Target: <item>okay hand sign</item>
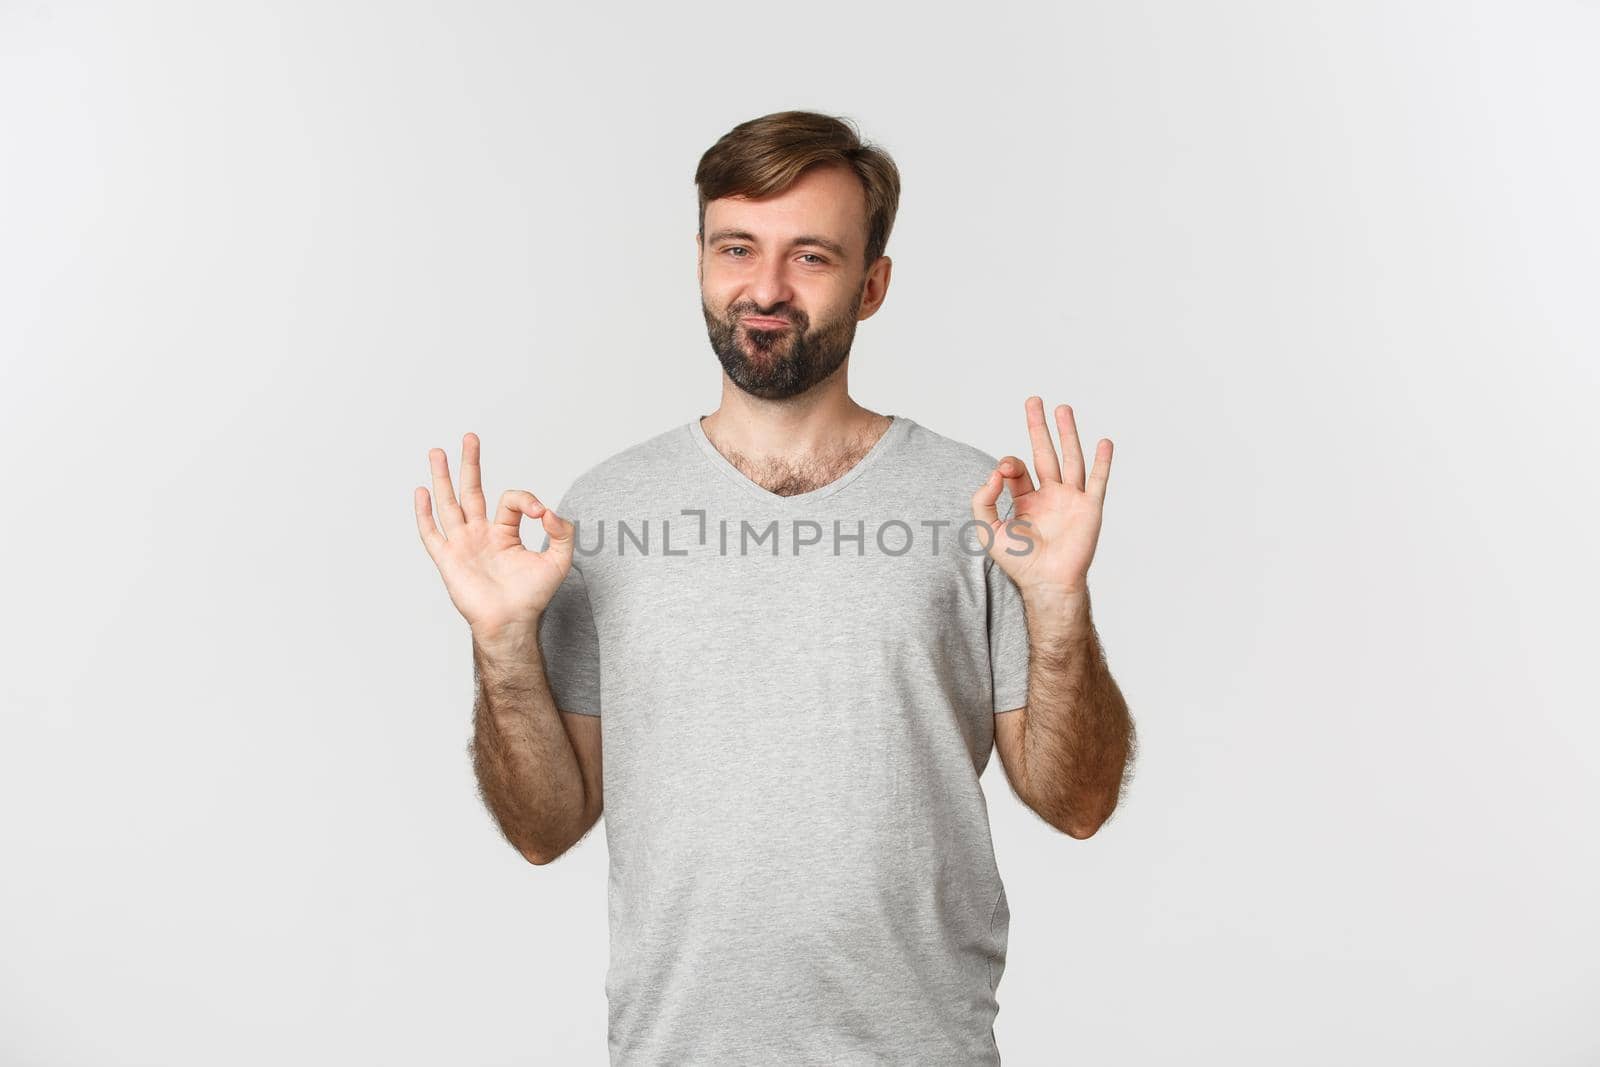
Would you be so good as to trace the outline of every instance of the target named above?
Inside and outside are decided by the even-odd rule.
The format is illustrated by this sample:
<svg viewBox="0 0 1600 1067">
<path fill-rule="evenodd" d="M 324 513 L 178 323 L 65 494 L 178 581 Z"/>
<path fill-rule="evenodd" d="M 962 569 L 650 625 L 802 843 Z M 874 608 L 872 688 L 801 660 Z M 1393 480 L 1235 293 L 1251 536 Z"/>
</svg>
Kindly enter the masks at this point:
<svg viewBox="0 0 1600 1067">
<path fill-rule="evenodd" d="M 1026 595 L 1043 594 L 1055 596 L 1087 592 L 1087 573 L 1097 545 L 1113 446 L 1109 438 L 1098 441 L 1094 464 L 1086 483 L 1083 458 L 1072 409 L 1066 404 L 1056 406 L 1055 418 L 1062 445 L 1062 458 L 1059 462 L 1046 422 L 1042 398 L 1032 396 L 1025 403 L 1038 483 L 1036 487 L 1025 464 L 1015 456 L 1006 455 L 972 499 L 974 518 L 988 523 L 994 533 L 988 552 Z M 1010 491 L 1014 504 L 1013 519 L 1027 521 L 1030 525 L 1008 535 L 995 506 L 1003 487 Z"/>
<path fill-rule="evenodd" d="M 413 493 L 418 530 L 425 547 L 443 577 L 451 600 L 478 635 L 498 635 L 513 627 L 536 635 L 538 620 L 572 565 L 574 524 L 546 508 L 530 491 L 508 490 L 502 494 L 493 522 L 488 518 L 481 480 L 478 437 L 470 432 L 463 437 L 461 503 L 454 496 L 445 451 L 436 447 L 428 453 L 443 532 L 435 525 L 428 490 L 419 485 Z M 551 542 L 543 551 L 528 550 L 520 540 L 520 521 L 525 514 L 541 523 Z"/>
</svg>

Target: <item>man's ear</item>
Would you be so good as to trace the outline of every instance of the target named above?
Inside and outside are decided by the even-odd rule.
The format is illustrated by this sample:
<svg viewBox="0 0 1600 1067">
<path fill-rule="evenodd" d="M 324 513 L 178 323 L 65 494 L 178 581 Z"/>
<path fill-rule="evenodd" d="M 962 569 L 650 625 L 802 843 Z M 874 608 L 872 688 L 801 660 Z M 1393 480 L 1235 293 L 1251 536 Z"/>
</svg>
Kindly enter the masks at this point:
<svg viewBox="0 0 1600 1067">
<path fill-rule="evenodd" d="M 875 314 L 882 305 L 886 297 L 892 270 L 892 260 L 886 255 L 880 257 L 869 271 L 863 283 L 863 301 L 862 308 L 858 315 L 858 321 L 865 320 Z"/>
</svg>

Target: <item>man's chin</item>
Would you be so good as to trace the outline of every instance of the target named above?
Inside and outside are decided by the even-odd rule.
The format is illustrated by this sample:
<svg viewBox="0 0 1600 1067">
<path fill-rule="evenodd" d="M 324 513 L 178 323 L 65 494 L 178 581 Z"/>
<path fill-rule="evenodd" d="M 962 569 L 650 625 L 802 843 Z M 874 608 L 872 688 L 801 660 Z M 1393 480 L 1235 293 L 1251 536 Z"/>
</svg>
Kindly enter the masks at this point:
<svg viewBox="0 0 1600 1067">
<path fill-rule="evenodd" d="M 738 355 L 742 361 L 752 366 L 770 368 L 782 362 L 794 359 L 794 346 L 786 341 L 763 345 L 753 344 L 748 339 L 738 346 Z"/>
</svg>

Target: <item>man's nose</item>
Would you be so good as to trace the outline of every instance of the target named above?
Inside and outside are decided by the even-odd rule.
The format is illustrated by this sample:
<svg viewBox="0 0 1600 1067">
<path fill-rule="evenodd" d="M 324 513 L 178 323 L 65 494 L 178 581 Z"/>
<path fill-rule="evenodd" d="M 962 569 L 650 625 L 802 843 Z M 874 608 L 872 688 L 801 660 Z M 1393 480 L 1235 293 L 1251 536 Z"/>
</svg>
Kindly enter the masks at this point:
<svg viewBox="0 0 1600 1067">
<path fill-rule="evenodd" d="M 760 308 L 769 309 L 792 300 L 794 296 L 793 288 L 789 276 L 787 263 L 780 258 L 770 258 L 758 267 L 755 277 L 751 278 L 748 296 Z"/>
</svg>

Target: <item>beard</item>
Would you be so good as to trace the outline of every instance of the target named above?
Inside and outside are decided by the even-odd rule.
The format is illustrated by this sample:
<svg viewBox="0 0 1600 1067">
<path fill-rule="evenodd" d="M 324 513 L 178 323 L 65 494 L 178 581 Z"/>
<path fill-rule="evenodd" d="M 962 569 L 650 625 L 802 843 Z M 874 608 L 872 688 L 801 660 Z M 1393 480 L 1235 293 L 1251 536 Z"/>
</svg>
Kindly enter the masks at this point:
<svg viewBox="0 0 1600 1067">
<path fill-rule="evenodd" d="M 784 399 L 803 393 L 833 374 L 849 355 L 857 323 L 857 317 L 863 294 L 859 290 L 847 311 L 811 330 L 809 317 L 797 309 L 780 309 L 768 313 L 748 303 L 729 306 L 727 320 L 716 315 L 702 299 L 702 308 L 711 345 L 730 380 L 748 394 L 765 399 Z M 740 321 L 745 314 L 789 319 L 789 327 L 765 330 L 748 326 Z"/>
</svg>

